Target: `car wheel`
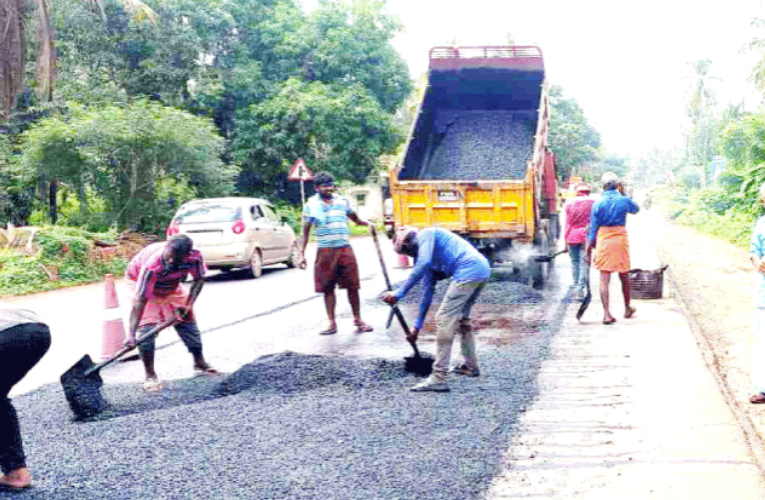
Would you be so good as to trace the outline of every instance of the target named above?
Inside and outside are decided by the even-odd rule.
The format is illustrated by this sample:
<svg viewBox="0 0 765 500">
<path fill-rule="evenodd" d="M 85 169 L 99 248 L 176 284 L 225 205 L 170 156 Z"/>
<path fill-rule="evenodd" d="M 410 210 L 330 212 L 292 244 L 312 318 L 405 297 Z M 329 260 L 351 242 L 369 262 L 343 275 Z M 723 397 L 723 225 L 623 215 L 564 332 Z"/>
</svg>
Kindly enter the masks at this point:
<svg viewBox="0 0 765 500">
<path fill-rule="evenodd" d="M 300 263 L 300 259 L 298 247 L 297 242 L 292 245 L 288 259 L 286 262 L 287 268 L 293 268 L 298 267 Z"/>
<path fill-rule="evenodd" d="M 252 254 L 250 261 L 250 272 L 253 278 L 257 279 L 257 278 L 261 277 L 262 273 L 263 264 L 262 257 L 259 251 L 255 249 Z"/>
</svg>

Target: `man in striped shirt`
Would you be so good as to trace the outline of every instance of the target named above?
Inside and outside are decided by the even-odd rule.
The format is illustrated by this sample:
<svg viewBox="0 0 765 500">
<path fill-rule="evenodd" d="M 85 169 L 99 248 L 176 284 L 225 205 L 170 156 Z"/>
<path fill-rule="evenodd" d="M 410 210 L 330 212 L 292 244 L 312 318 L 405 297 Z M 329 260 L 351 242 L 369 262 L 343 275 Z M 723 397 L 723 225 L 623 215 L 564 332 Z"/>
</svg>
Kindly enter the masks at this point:
<svg viewBox="0 0 765 500">
<path fill-rule="evenodd" d="M 370 233 L 375 234 L 375 226 L 367 221 L 361 220 L 351 207 L 350 202 L 346 197 L 335 195 L 334 177 L 329 172 L 319 172 L 313 177 L 316 194 L 308 199 L 304 207 L 303 216 L 303 234 L 301 250 L 301 268 L 306 269 L 305 250 L 313 225 L 317 246 L 317 254 L 314 270 L 315 291 L 324 294 L 325 304 L 330 326 L 319 334 L 326 335 L 334 334 L 338 331 L 335 316 L 336 297 L 335 286 L 346 289 L 354 318 L 354 322 L 358 333 L 373 331 L 373 328 L 361 320 L 359 290 L 360 286 L 357 262 L 350 241 L 350 231 L 347 219 L 353 220 L 356 224 L 369 227 Z"/>
<path fill-rule="evenodd" d="M 125 275 L 134 292 L 132 296 L 133 306 L 131 312 L 127 345 L 133 347 L 136 343 L 136 332 L 143 334 L 157 325 L 176 317 L 181 320 L 174 327 L 194 359 L 195 374 L 218 375 L 217 371 L 210 366 L 203 357 L 201 336 L 193 314 L 192 307 L 202 289 L 205 267 L 201 253 L 193 248 L 193 241 L 186 235 L 179 234 L 173 236 L 166 242 L 154 243 L 144 248 L 130 262 Z M 153 338 L 138 346 L 146 373 L 145 390 L 152 391 L 161 389 L 162 385 L 154 369 L 155 340 Z M 188 294 L 182 287 L 181 283 L 190 273 L 194 281 Z"/>
</svg>

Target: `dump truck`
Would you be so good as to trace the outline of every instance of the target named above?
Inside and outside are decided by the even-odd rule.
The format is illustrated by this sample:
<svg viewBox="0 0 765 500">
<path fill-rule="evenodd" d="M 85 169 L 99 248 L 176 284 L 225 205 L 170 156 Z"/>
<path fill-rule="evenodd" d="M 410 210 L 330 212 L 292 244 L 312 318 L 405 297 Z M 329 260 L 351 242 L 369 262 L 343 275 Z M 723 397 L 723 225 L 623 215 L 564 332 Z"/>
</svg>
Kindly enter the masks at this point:
<svg viewBox="0 0 765 500">
<path fill-rule="evenodd" d="M 537 46 L 487 46 L 483 47 L 435 47 L 430 50 L 427 87 L 423 94 L 400 161 L 390 169 L 390 189 L 395 227 L 409 226 L 420 227 L 441 226 L 469 239 L 496 266 L 511 266 L 521 279 L 538 288 L 543 285 L 559 233 L 559 198 L 555 159 L 547 143 L 549 110 L 542 53 Z"/>
</svg>

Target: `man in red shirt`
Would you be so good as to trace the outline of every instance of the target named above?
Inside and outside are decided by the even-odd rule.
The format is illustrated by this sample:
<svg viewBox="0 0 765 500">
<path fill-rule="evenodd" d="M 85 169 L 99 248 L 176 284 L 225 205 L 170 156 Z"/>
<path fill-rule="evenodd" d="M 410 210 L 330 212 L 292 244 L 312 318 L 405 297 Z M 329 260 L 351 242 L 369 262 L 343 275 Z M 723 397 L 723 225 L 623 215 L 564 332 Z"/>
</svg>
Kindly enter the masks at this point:
<svg viewBox="0 0 765 500">
<path fill-rule="evenodd" d="M 126 275 L 134 293 L 132 297 L 133 305 L 131 312 L 127 345 L 132 346 L 136 345 L 136 333 L 144 333 L 175 316 L 181 320 L 174 327 L 194 359 L 194 369 L 197 374 L 218 375 L 219 373 L 208 364 L 202 354 L 201 336 L 193 314 L 192 307 L 202 289 L 205 267 L 201 253 L 193 248 L 193 242 L 188 236 L 180 234 L 171 237 L 168 241 L 151 244 L 139 252 L 129 263 Z M 161 390 L 162 385 L 154 369 L 155 338 L 139 345 L 139 350 L 146 373 L 146 380 L 143 386 L 146 391 Z M 194 281 L 188 293 L 182 288 L 181 283 L 190 273 Z"/>
<path fill-rule="evenodd" d="M 577 196 L 567 203 L 565 209 L 566 216 L 565 225 L 565 239 L 572 264 L 574 295 L 580 299 L 585 295 L 586 279 L 589 268 L 585 260 L 586 254 L 585 247 L 587 230 L 590 222 L 591 213 L 594 200 L 590 198 L 591 189 L 588 183 L 580 183 L 576 188 Z"/>
</svg>

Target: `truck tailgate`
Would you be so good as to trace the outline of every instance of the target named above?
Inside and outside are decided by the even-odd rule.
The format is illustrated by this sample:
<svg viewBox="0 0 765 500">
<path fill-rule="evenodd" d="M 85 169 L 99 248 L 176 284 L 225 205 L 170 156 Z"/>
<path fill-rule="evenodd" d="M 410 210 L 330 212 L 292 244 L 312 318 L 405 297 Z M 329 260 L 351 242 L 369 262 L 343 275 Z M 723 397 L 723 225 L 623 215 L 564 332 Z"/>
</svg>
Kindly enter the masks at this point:
<svg viewBox="0 0 765 500">
<path fill-rule="evenodd" d="M 420 182 L 414 181 L 397 183 L 394 198 L 397 202 L 394 208 L 398 226 L 409 225 L 418 227 L 439 226 L 457 233 L 470 233 L 472 237 L 503 238 L 533 238 L 534 207 L 532 190 L 527 180 L 484 182 Z"/>
</svg>

